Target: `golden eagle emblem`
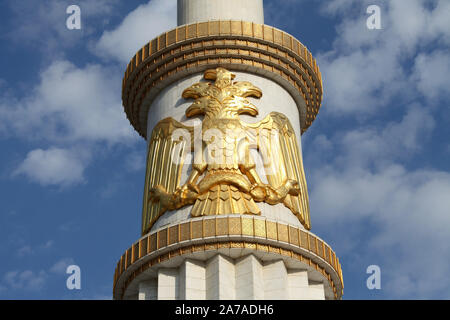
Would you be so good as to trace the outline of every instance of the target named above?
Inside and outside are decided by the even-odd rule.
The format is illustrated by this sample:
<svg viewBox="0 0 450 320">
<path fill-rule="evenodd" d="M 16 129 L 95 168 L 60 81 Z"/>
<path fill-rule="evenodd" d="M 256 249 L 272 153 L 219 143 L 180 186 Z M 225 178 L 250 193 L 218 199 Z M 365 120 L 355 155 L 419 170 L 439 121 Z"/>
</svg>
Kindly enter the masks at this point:
<svg viewBox="0 0 450 320">
<path fill-rule="evenodd" d="M 193 217 L 208 215 L 237 214 L 261 214 L 256 202 L 265 202 L 273 205 L 282 203 L 292 211 L 306 228 L 310 230 L 309 203 L 302 160 L 295 133 L 287 117 L 280 113 L 272 112 L 263 120 L 254 124 L 245 123 L 239 119 L 239 114 L 258 115 L 258 110 L 247 98 L 262 98 L 262 91 L 247 81 L 233 82 L 235 75 L 223 68 L 205 71 L 204 78 L 215 82 L 199 82 L 184 90 L 182 98 L 195 100 L 185 113 L 187 117 L 203 116 L 200 137 L 195 137 L 195 127 L 186 126 L 171 118 L 164 119 L 155 126 L 150 139 L 144 201 L 143 224 L 143 234 L 147 233 L 155 221 L 166 211 L 176 210 L 188 205 L 193 205 L 191 213 Z M 181 174 L 187 152 L 194 153 L 191 172 L 185 184 L 180 185 Z M 252 148 L 259 153 L 263 162 L 268 184 L 263 183 L 256 170 L 256 165 L 251 153 Z"/>
</svg>

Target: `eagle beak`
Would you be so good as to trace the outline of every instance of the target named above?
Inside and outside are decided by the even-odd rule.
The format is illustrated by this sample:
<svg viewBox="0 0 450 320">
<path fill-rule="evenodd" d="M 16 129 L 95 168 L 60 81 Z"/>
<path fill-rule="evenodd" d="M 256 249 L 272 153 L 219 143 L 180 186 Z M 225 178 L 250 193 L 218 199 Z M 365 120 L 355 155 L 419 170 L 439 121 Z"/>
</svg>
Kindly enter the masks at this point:
<svg viewBox="0 0 450 320">
<path fill-rule="evenodd" d="M 247 101 L 247 103 L 241 108 L 239 113 L 242 114 L 248 114 L 252 116 L 257 116 L 259 113 L 258 109 L 251 103 Z"/>
<path fill-rule="evenodd" d="M 185 113 L 186 117 L 190 118 L 195 116 L 204 114 L 202 106 L 202 104 L 197 101 L 190 106 L 186 109 Z"/>
<path fill-rule="evenodd" d="M 246 92 L 245 96 L 248 97 L 253 97 L 258 98 L 258 99 L 262 97 L 262 92 L 260 88 L 253 86 Z"/>
</svg>

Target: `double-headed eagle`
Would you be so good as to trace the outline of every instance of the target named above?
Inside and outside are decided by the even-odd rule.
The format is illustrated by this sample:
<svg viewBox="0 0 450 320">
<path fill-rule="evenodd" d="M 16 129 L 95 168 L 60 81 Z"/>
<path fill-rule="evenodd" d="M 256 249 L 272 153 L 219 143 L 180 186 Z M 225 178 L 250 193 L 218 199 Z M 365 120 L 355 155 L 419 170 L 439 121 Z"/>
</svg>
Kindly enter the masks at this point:
<svg viewBox="0 0 450 320">
<path fill-rule="evenodd" d="M 255 202 L 265 202 L 272 205 L 282 203 L 292 211 L 306 228 L 310 229 L 309 204 L 302 161 L 294 131 L 288 119 L 280 113 L 272 112 L 263 120 L 254 124 L 243 123 L 239 118 L 239 114 L 258 115 L 258 110 L 247 98 L 262 98 L 262 90 L 248 82 L 233 82 L 235 75 L 223 68 L 205 71 L 204 78 L 215 82 L 199 82 L 184 90 L 182 97 L 195 99 L 194 103 L 185 111 L 187 118 L 203 116 L 201 129 L 183 125 L 172 118 L 167 118 L 159 122 L 154 129 L 150 141 L 146 180 L 143 221 L 143 233 L 147 233 L 155 221 L 167 211 L 176 210 L 188 205 L 193 205 L 191 213 L 193 217 L 208 215 L 237 214 L 260 214 L 260 210 Z M 180 186 L 181 174 L 187 152 L 194 153 L 191 173 L 186 182 Z M 259 153 L 263 162 L 268 184 L 263 183 L 256 170 L 256 166 L 252 154 L 252 148 Z M 201 132 L 199 138 L 194 134 L 197 130 Z"/>
</svg>

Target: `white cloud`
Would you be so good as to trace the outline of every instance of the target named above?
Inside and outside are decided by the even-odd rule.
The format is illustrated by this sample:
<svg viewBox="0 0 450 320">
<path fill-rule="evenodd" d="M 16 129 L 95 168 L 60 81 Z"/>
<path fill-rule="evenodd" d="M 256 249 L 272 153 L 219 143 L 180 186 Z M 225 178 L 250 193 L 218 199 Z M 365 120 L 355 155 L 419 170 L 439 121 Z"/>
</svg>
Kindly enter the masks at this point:
<svg viewBox="0 0 450 320">
<path fill-rule="evenodd" d="M 0 284 L 0 293 L 4 293 L 11 290 L 27 292 L 38 292 L 46 286 L 49 280 L 54 279 L 52 274 L 59 275 L 65 275 L 67 266 L 73 264 L 74 262 L 72 258 L 62 258 L 55 263 L 47 270 L 42 270 L 38 271 L 28 270 L 21 271 L 17 270 L 10 271 L 5 273 Z"/>
<path fill-rule="evenodd" d="M 88 164 L 95 145 L 101 143 L 109 145 L 136 142 L 139 138 L 126 119 L 120 97 L 121 88 L 122 68 L 97 64 L 89 64 L 79 68 L 68 60 L 55 59 L 41 72 L 39 84 L 31 87 L 20 97 L 7 94 L 0 95 L 0 134 L 7 137 L 18 136 L 26 140 L 43 142 L 46 146 L 30 151 L 24 160 L 15 171 L 15 175 L 21 174 L 42 185 L 54 185 L 71 186 L 85 181 L 84 171 Z M 115 31 L 105 32 L 95 46 L 110 56 L 127 61 L 134 55 L 135 51 L 154 36 L 176 25 L 176 1 L 153 0 L 131 12 Z M 65 25 L 65 3 L 49 0 L 34 6 L 33 11 L 19 4 L 10 3 L 19 20 L 20 15 L 26 20 L 17 32 L 17 37 L 23 39 L 43 39 L 38 36 L 43 25 L 47 31 L 45 38 L 49 37 L 64 47 L 64 38 L 67 32 Z M 93 3 L 89 1 L 81 1 L 82 18 L 97 17 L 101 15 L 109 16 L 117 2 L 100 1 Z M 135 162 L 139 160 L 135 157 L 130 161 L 130 170 L 140 169 Z M 61 20 L 63 28 L 55 27 L 56 17 Z M 31 11 L 36 12 L 36 15 L 26 18 Z M 68 143 L 77 147 L 66 148 Z"/>
<path fill-rule="evenodd" d="M 36 272 L 29 270 L 23 271 L 12 271 L 5 274 L 3 280 L 6 286 L 13 290 L 36 291 L 41 290 L 44 286 L 47 280 L 47 275 L 45 271 Z"/>
<path fill-rule="evenodd" d="M 392 164 L 388 167 L 373 171 L 367 169 L 346 167 L 345 171 L 340 171 L 333 167 L 313 172 L 311 195 L 312 212 L 314 212 L 313 223 L 326 234 L 333 234 L 338 230 L 346 230 L 345 234 L 339 233 L 339 254 L 350 258 L 354 253 L 371 264 L 378 264 L 382 266 L 385 297 L 404 298 L 449 298 L 450 284 L 446 279 L 450 269 L 447 262 L 450 261 L 450 235 L 448 231 L 450 223 L 450 173 L 428 170 L 408 171 L 400 165 Z M 360 240 L 369 237 L 364 242 Z"/>
<path fill-rule="evenodd" d="M 84 181 L 83 173 L 89 162 L 95 144 L 102 143 L 107 145 L 116 144 L 132 144 L 137 141 L 138 137 L 126 119 L 120 100 L 120 73 L 114 69 L 95 64 L 79 68 L 67 61 L 62 60 L 54 62 L 42 72 L 40 82 L 28 91 L 25 96 L 18 98 L 8 96 L 0 98 L 0 134 L 6 136 L 14 134 L 24 139 L 32 141 L 42 141 L 53 146 L 48 148 L 40 148 L 29 152 L 26 158 L 14 173 L 26 175 L 32 180 L 43 185 L 61 185 L 65 186 L 77 184 Z M 68 144 L 76 145 L 70 149 L 63 148 Z"/>
<path fill-rule="evenodd" d="M 388 187 L 387 181 L 400 181 L 400 177 L 409 176 L 407 170 L 397 163 L 417 154 L 423 150 L 424 143 L 434 128 L 434 121 L 427 111 L 413 104 L 400 121 L 392 121 L 379 128 L 366 126 L 362 128 L 334 133 L 330 138 L 323 134 L 316 137 L 312 144 L 313 148 L 305 156 L 316 164 L 313 170 L 314 197 L 322 197 L 322 193 L 326 195 L 325 201 L 314 200 L 320 206 L 319 212 L 330 212 L 324 215 L 328 220 L 328 215 L 335 213 L 346 212 L 347 219 L 353 211 L 357 217 L 363 212 L 360 207 L 376 209 L 376 203 L 381 203 L 380 199 L 399 187 L 395 183 Z M 371 205 L 367 205 L 371 200 L 375 201 Z"/>
<path fill-rule="evenodd" d="M 449 98 L 449 60 L 450 20 L 442 18 L 444 12 L 450 13 L 449 1 L 401 0 L 381 3 L 382 30 L 369 31 L 366 26 L 365 8 L 374 1 L 334 0 L 323 5 L 323 12 L 343 20 L 337 29 L 337 36 L 330 51 L 319 55 L 319 63 L 324 79 L 325 107 L 322 112 L 334 119 L 342 116 L 357 120 L 358 127 L 350 130 L 341 129 L 331 135 L 321 134 L 313 139 L 312 149 L 305 153 L 308 163 L 313 163 L 309 181 L 313 228 L 336 239 L 338 254 L 345 255 L 348 261 L 381 265 L 384 298 L 449 298 L 450 282 L 445 280 L 450 270 L 450 234 L 448 230 L 450 223 L 450 172 L 421 167 L 421 163 L 414 159 L 431 150 L 430 138 L 435 128 L 435 120 Z"/>
<path fill-rule="evenodd" d="M 48 241 L 39 247 L 42 249 L 50 249 L 52 246 L 53 248 L 54 242 L 53 240 L 48 240 Z"/>
<path fill-rule="evenodd" d="M 334 132 L 333 136 L 327 137 L 324 133 L 313 138 L 312 145 L 313 149 L 308 151 L 305 156 L 310 159 L 315 159 L 313 163 L 319 166 L 336 165 L 338 170 L 349 167 L 360 168 L 382 168 L 396 160 L 407 160 L 419 152 L 423 151 L 426 146 L 426 142 L 435 128 L 435 122 L 429 110 L 413 103 L 399 121 L 380 122 L 366 124 L 365 123 L 351 130 L 343 130 Z"/>
<path fill-rule="evenodd" d="M 99 65 L 88 65 L 83 68 L 79 68 L 67 61 L 55 61 L 46 69 L 42 72 L 40 83 L 28 91 L 26 96 L 19 99 L 5 99 L 0 105 L 0 121 L 3 127 L 10 127 L 18 133 L 31 138 L 39 137 L 52 141 L 72 142 L 82 140 L 95 141 L 118 142 L 131 139 L 133 135 L 124 113 L 120 101 L 120 75 L 115 71 Z"/>
<path fill-rule="evenodd" d="M 32 249 L 29 245 L 26 245 L 18 249 L 17 254 L 20 257 L 26 256 L 32 254 L 33 250 Z"/>
<path fill-rule="evenodd" d="M 444 12 L 450 12 L 449 1 L 403 0 L 385 2 L 381 5 L 382 30 L 369 30 L 366 26 L 366 19 L 365 8 L 374 2 L 369 0 L 359 1 L 351 0 L 347 1 L 335 0 L 324 5 L 325 12 L 343 16 L 343 21 L 337 28 L 338 35 L 333 44 L 333 50 L 318 55 L 318 59 L 324 79 L 326 112 L 333 114 L 351 113 L 375 113 L 399 97 L 407 101 L 412 101 L 420 96 L 413 90 L 421 79 L 416 76 L 405 66 L 414 62 L 414 56 L 422 51 L 426 51 L 427 45 L 431 44 L 446 45 L 450 40 L 450 20 L 443 18 Z M 431 54 L 430 58 L 436 55 L 439 61 L 429 65 L 436 70 L 440 66 L 448 66 L 449 55 L 447 51 Z M 448 83 L 440 76 L 445 73 L 445 69 L 438 72 L 439 88 Z M 428 62 L 426 58 L 418 57 L 416 70 L 420 70 L 424 62 Z M 433 71 L 429 70 L 423 76 L 425 80 Z M 418 91 L 427 97 L 430 93 L 424 90 Z M 432 2 L 436 6 L 429 6 Z"/>
<path fill-rule="evenodd" d="M 115 13 L 114 9 L 119 2 L 115 0 L 106 0 L 92 1 L 82 0 L 77 3 L 81 8 L 82 31 L 78 32 L 68 31 L 64 23 L 67 17 L 66 9 L 71 3 L 66 1 L 46 0 L 38 3 L 26 4 L 10 1 L 9 5 L 12 12 L 12 19 L 16 24 L 14 35 L 11 40 L 41 47 L 48 51 L 42 60 L 51 62 L 40 74 L 39 84 L 29 86 L 26 90 L 21 91 L 21 96 L 14 95 L 7 85 L 2 84 L 5 89 L 0 97 L 0 135 L 7 137 L 15 136 L 29 141 L 38 142 L 46 146 L 29 152 L 25 159 L 14 173 L 28 176 L 31 180 L 44 185 L 60 185 L 65 186 L 77 184 L 85 180 L 83 174 L 95 146 L 98 142 L 106 146 L 137 141 L 137 136 L 129 124 L 124 113 L 120 97 L 122 70 L 113 66 L 106 66 L 98 64 L 88 64 L 79 68 L 69 61 L 52 57 L 55 52 L 62 53 L 66 47 L 74 45 L 76 41 L 93 33 L 93 21 L 97 26 L 99 21 L 105 23 Z M 68 144 L 77 146 L 66 149 Z"/>
<path fill-rule="evenodd" d="M 332 15 L 341 14 L 346 12 L 352 8 L 355 4 L 356 0 L 330 0 L 323 4 L 321 10 L 325 13 Z"/>
<path fill-rule="evenodd" d="M 151 0 L 147 4 L 141 5 L 130 13 L 114 31 L 105 31 L 96 45 L 94 46 L 93 51 L 101 57 L 105 57 L 114 58 L 124 63 L 128 63 L 138 50 L 156 36 L 177 26 L 177 1 L 173 0 Z"/>
<path fill-rule="evenodd" d="M 385 106 L 388 101 L 400 90 L 408 91 L 408 87 L 404 82 L 405 74 L 395 59 L 395 54 L 391 55 L 383 48 L 378 48 L 369 52 L 355 51 L 347 55 L 336 55 L 332 52 L 318 56 L 318 60 L 324 79 L 324 104 L 326 112 L 333 114 L 352 113 L 369 113 L 373 114 L 379 110 L 379 107 Z"/>
<path fill-rule="evenodd" d="M 362 167 L 367 167 L 396 159 L 404 159 L 423 149 L 422 144 L 430 134 L 434 128 L 434 120 L 428 111 L 418 106 L 412 106 L 406 113 L 400 122 L 390 122 L 380 129 L 366 126 L 362 129 L 348 131 L 342 136 L 341 147 L 345 154 L 344 158 L 346 164 L 355 164 Z"/>
<path fill-rule="evenodd" d="M 423 53 L 418 55 L 415 60 L 414 73 L 413 78 L 417 81 L 417 86 L 422 95 L 432 100 L 450 98 L 450 50 L 446 51 L 436 51 L 430 54 Z"/>
<path fill-rule="evenodd" d="M 77 225 L 72 221 L 69 221 L 62 224 L 58 227 L 58 230 L 64 233 L 71 232 L 69 231 L 79 230 L 79 226 Z"/>
<path fill-rule="evenodd" d="M 450 282 L 442 281 L 450 271 L 450 234 L 448 230 L 450 223 L 450 172 L 418 168 L 412 170 L 407 168 L 406 163 L 422 152 L 426 146 L 427 138 L 434 128 L 434 121 L 428 110 L 412 105 L 399 122 L 392 121 L 379 128 L 368 127 L 335 133 L 330 137 L 319 135 L 313 140 L 312 149 L 306 153 L 306 163 L 314 163 L 309 172 L 311 177 L 309 181 L 313 231 L 318 229 L 329 237 L 339 239 L 336 244 L 338 254 L 350 260 L 367 261 L 381 266 L 383 275 L 383 291 L 386 297 L 395 298 L 449 298 Z"/>
<path fill-rule="evenodd" d="M 9 35 L 10 40 L 21 45 L 31 45 L 36 47 L 47 54 L 53 54 L 59 51 L 60 47 L 70 47 L 75 45 L 87 36 L 95 32 L 98 25 L 105 25 L 109 20 L 110 16 L 114 14 L 114 10 L 119 2 L 116 0 L 98 0 L 94 1 L 86 0 L 78 0 L 75 4 L 79 6 L 81 10 L 82 29 L 79 31 L 68 30 L 66 27 L 66 20 L 69 16 L 66 12 L 66 8 L 74 3 L 70 1 L 62 0 L 20 1 L 14 1 L 10 0 L 8 4 L 11 11 L 11 19 L 12 23 L 11 30 L 14 30 Z"/>
<path fill-rule="evenodd" d="M 52 248 L 54 244 L 54 240 L 49 240 L 43 244 L 34 246 L 30 245 L 24 245 L 17 250 L 17 255 L 18 257 L 22 257 L 29 256 L 34 254 L 41 253 L 44 251 Z"/>
<path fill-rule="evenodd" d="M 74 264 L 74 262 L 73 258 L 63 258 L 55 263 L 50 269 L 49 271 L 53 273 L 60 274 L 66 274 L 67 267 Z"/>
<path fill-rule="evenodd" d="M 84 171 L 87 164 L 85 160 L 81 158 L 76 152 L 63 149 L 52 148 L 47 150 L 37 149 L 29 152 L 26 158 L 16 170 L 13 175 L 18 175 L 22 174 L 28 177 L 31 181 L 36 182 L 44 186 L 55 185 L 68 186 L 81 183 L 84 181 Z"/>
<path fill-rule="evenodd" d="M 125 163 L 126 168 L 131 172 L 135 172 L 143 170 L 145 168 L 146 164 L 145 150 L 138 150 L 140 151 L 130 153 L 130 154 L 126 156 Z"/>
</svg>

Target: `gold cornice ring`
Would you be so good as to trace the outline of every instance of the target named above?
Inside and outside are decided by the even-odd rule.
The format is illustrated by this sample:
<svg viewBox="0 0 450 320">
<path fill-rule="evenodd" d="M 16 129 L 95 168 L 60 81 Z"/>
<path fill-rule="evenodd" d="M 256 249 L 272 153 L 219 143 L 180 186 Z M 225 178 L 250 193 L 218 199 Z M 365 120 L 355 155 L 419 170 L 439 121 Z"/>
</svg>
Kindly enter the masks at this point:
<svg viewBox="0 0 450 320">
<path fill-rule="evenodd" d="M 115 271 L 113 293 L 114 299 L 122 299 L 127 288 L 134 279 L 150 268 L 155 267 L 174 258 L 195 252 L 213 250 L 217 251 L 221 248 L 244 248 L 276 254 L 283 258 L 293 259 L 300 262 L 318 272 L 328 281 L 336 299 L 340 299 L 343 294 L 343 281 L 342 272 L 339 260 L 329 245 L 310 232 L 296 227 L 273 221 L 261 217 L 231 216 L 196 218 L 162 228 L 143 237 L 135 243 L 123 254 L 118 263 Z"/>
<path fill-rule="evenodd" d="M 323 92 L 321 74 L 316 61 L 306 47 L 289 34 L 269 26 L 240 21 L 209 21 L 182 26 L 161 35 L 148 43 L 136 54 L 128 65 L 123 81 L 122 98 L 125 111 L 129 120 L 140 135 L 147 138 L 147 118 L 150 105 L 159 93 L 170 84 L 189 75 L 203 72 L 208 69 L 220 66 L 233 70 L 248 72 L 261 75 L 275 81 L 287 90 L 294 99 L 299 109 L 301 127 L 303 134 L 317 116 L 322 100 Z"/>
</svg>

